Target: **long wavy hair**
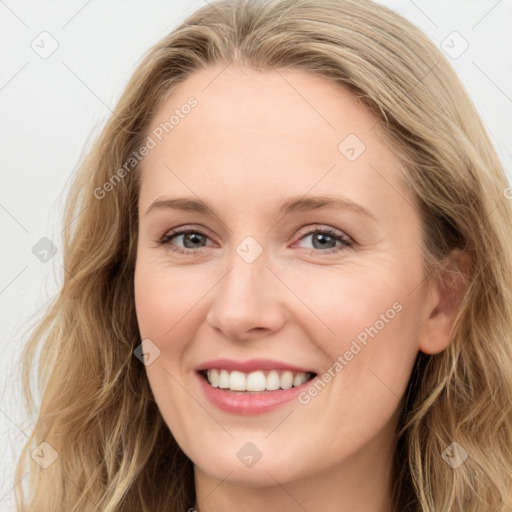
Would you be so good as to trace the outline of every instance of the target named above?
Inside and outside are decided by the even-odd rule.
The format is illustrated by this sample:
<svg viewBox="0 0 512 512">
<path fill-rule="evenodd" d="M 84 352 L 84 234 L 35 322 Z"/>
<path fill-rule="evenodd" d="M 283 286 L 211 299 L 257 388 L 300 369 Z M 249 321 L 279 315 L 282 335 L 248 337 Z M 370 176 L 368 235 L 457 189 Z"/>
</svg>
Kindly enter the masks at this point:
<svg viewBox="0 0 512 512">
<path fill-rule="evenodd" d="M 77 170 L 66 204 L 62 245 L 64 271 L 60 291 L 46 308 L 44 318 L 31 327 L 19 368 L 27 410 L 38 418 L 17 462 L 15 481 L 27 480 L 15 490 L 19 512 L 126 512 L 185 511 L 195 500 L 193 465 L 178 446 L 157 408 L 143 365 L 132 353 L 141 342 L 134 304 L 134 275 L 138 229 L 138 200 L 140 165 L 118 182 L 102 200 L 96 194 L 143 144 L 155 112 L 176 86 L 200 68 L 210 65 L 248 65 L 257 70 L 292 68 L 314 73 L 349 89 L 379 120 L 378 126 L 403 164 L 405 186 L 413 195 L 421 215 L 425 279 L 465 280 L 449 347 L 435 356 L 419 353 L 401 406 L 391 492 L 394 512 L 504 512 L 512 508 L 512 208 L 504 193 L 508 186 L 505 173 L 474 106 L 447 60 L 419 29 L 398 14 L 368 0 L 224 0 L 205 5 L 154 46 L 140 62 L 108 122 Z M 59 458 L 44 470 L 29 455 L 42 441 L 50 444 Z M 469 454 L 466 460 L 455 469 L 441 455 L 455 441 Z M 451 252 L 457 248 L 471 256 L 470 273 L 456 266 Z M 36 355 L 40 405 L 36 408 L 29 378 Z"/>
</svg>

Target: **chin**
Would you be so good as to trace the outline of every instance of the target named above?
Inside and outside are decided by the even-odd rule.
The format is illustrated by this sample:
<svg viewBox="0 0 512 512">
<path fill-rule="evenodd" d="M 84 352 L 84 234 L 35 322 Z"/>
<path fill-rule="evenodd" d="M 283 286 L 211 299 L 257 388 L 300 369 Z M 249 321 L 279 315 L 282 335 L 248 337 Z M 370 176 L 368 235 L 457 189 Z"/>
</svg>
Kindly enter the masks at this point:
<svg viewBox="0 0 512 512">
<path fill-rule="evenodd" d="M 224 465 L 220 466 L 214 462 L 201 466 L 201 471 L 208 474 L 212 477 L 231 485 L 254 488 L 262 488 L 276 485 L 276 481 L 280 483 L 284 483 L 294 479 L 292 475 L 282 467 L 276 467 L 276 465 L 265 463 L 261 459 L 256 465 L 251 468 L 244 467 L 239 463 L 228 462 Z M 289 467 L 289 463 L 284 465 Z"/>
</svg>

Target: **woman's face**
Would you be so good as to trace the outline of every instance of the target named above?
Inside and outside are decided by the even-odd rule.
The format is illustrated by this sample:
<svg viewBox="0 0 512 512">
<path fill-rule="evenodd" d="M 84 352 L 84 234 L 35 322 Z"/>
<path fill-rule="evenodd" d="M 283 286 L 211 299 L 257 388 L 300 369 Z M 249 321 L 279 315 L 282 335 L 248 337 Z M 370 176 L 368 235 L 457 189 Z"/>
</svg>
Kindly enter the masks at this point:
<svg viewBox="0 0 512 512">
<path fill-rule="evenodd" d="M 418 350 L 434 352 L 442 349 L 432 335 L 438 296 L 428 288 L 422 271 L 420 217 L 398 180 L 398 159 L 378 137 L 377 120 L 349 93 L 320 77 L 298 70 L 260 71 L 220 66 L 204 68 L 188 78 L 163 104 L 152 122 L 144 161 L 139 206 L 139 233 L 135 280 L 136 309 L 149 381 L 161 414 L 178 443 L 200 471 L 212 478 L 252 486 L 274 485 L 354 465 L 364 470 L 390 458 L 399 401 L 404 393 Z M 215 387 L 207 383 L 200 369 L 225 370 L 209 373 Z M 315 372 L 315 379 L 301 384 L 306 372 Z M 240 391 L 249 382 L 251 393 Z M 261 391 L 263 387 L 287 389 Z"/>
</svg>

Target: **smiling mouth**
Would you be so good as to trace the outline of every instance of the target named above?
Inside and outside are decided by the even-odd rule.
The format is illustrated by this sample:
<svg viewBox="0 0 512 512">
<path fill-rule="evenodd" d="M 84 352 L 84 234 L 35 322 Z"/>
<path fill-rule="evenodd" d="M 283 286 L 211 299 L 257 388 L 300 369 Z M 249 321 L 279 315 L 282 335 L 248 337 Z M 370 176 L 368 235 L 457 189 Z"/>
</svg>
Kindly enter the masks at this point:
<svg viewBox="0 0 512 512">
<path fill-rule="evenodd" d="M 213 388 L 218 388 L 224 391 L 237 394 L 260 394 L 275 391 L 280 391 L 300 386 L 313 379 L 317 374 L 313 372 L 297 372 L 278 370 L 260 370 L 248 373 L 236 371 L 230 371 L 223 369 L 211 369 L 198 371 L 199 375 Z"/>
</svg>

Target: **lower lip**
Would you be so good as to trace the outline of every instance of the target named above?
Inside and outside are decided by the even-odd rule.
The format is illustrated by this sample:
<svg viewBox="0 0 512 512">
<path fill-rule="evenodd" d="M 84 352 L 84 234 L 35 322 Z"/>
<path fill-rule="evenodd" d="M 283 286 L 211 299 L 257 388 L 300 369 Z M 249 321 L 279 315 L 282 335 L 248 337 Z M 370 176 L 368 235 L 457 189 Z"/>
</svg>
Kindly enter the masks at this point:
<svg viewBox="0 0 512 512">
<path fill-rule="evenodd" d="M 282 405 L 293 400 L 315 380 L 313 378 L 299 386 L 290 388 L 285 390 L 282 389 L 273 391 L 251 392 L 235 392 L 219 388 L 212 387 L 203 376 L 201 373 L 195 372 L 198 378 L 206 396 L 215 406 L 224 411 L 235 414 L 244 415 L 254 415 L 272 411 L 278 408 Z"/>
</svg>

